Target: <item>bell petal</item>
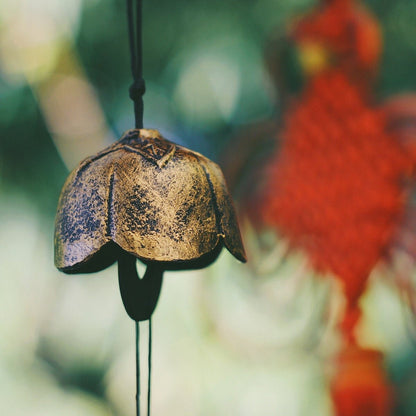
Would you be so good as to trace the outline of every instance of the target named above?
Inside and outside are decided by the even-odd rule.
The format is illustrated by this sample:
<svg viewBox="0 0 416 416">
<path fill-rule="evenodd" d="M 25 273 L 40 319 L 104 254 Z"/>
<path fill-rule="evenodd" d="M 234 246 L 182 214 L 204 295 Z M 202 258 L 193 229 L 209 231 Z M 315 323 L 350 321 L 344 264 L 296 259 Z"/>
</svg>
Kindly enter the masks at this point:
<svg viewBox="0 0 416 416">
<path fill-rule="evenodd" d="M 64 185 L 58 204 L 55 229 L 55 264 L 58 269 L 68 272 L 75 271 L 84 266 L 100 249 L 111 241 L 108 231 L 107 223 L 108 215 L 108 201 L 110 193 L 112 172 L 111 166 L 106 163 L 105 157 L 97 157 L 93 159 L 87 159 L 69 175 Z M 102 266 L 94 266 L 92 270 L 84 271 L 95 271 L 105 268 L 116 258 L 107 260 Z"/>
<path fill-rule="evenodd" d="M 224 239 L 225 246 L 237 259 L 243 262 L 246 262 L 246 256 L 240 232 L 235 209 L 222 172 L 218 165 L 203 156 L 198 154 L 198 158 L 210 184 L 210 187 L 213 193 L 213 199 L 216 206 L 218 220 L 221 234 Z"/>
<path fill-rule="evenodd" d="M 159 166 L 141 154 L 127 151 L 121 148 L 113 154 L 117 161 L 114 171 L 114 184 L 113 188 L 111 234 L 114 241 L 126 251 L 144 260 L 168 262 L 184 262 L 197 259 L 214 250 L 219 243 L 221 234 L 217 224 L 215 207 L 203 168 L 193 153 L 177 145 L 168 161 Z"/>
</svg>

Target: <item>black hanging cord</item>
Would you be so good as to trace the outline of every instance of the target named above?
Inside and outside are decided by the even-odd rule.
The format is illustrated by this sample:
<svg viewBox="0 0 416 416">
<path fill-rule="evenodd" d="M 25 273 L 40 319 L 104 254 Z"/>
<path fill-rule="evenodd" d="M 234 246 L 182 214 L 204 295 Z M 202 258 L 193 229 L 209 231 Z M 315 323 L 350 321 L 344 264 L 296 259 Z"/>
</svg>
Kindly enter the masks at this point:
<svg viewBox="0 0 416 416">
<path fill-rule="evenodd" d="M 134 103 L 135 125 L 136 128 L 143 128 L 143 96 L 145 92 L 145 83 L 143 78 L 142 59 L 142 0 L 137 0 L 134 2 L 136 6 L 134 11 L 133 0 L 127 0 L 127 14 L 131 64 L 131 70 L 134 81 L 129 90 L 129 94 Z"/>
<path fill-rule="evenodd" d="M 140 343 L 140 333 L 139 322 L 135 321 L 136 344 L 136 416 L 140 416 L 140 347 L 139 349 Z"/>
<path fill-rule="evenodd" d="M 147 412 L 147 416 L 150 416 L 151 391 L 151 378 L 152 356 L 152 320 L 150 316 L 148 323 L 149 321 L 148 334 L 149 338 L 148 339 L 148 376 L 147 405 L 148 403 Z"/>
<path fill-rule="evenodd" d="M 133 0 L 127 0 L 127 14 L 129 41 L 131 62 L 131 70 L 133 78 L 133 83 L 129 89 L 129 94 L 134 103 L 135 128 L 143 128 L 143 96 L 145 92 L 145 83 L 143 78 L 142 59 L 142 0 L 135 0 L 136 9 L 133 6 Z M 140 416 L 140 343 L 139 322 L 135 320 L 136 340 L 136 415 Z M 152 330 L 151 325 L 151 321 L 149 318 L 149 339 L 148 362 L 148 391 L 147 416 L 150 416 L 151 379 L 151 334 Z"/>
<path fill-rule="evenodd" d="M 147 264 L 146 271 L 140 279 L 136 267 L 137 258 L 127 253 L 121 253 L 118 260 L 118 267 L 120 294 L 126 311 L 130 318 L 136 321 L 136 337 L 137 385 L 140 386 L 139 347 L 140 344 L 138 335 L 139 329 L 139 322 L 149 320 L 149 326 L 148 371 L 148 415 L 150 415 L 151 365 L 152 339 L 152 334 L 151 317 L 157 304 L 162 284 L 164 270 L 162 266 L 155 263 L 151 263 Z M 139 399 L 140 395 L 138 390 L 136 395 L 137 401 L 137 408 L 139 408 Z"/>
</svg>

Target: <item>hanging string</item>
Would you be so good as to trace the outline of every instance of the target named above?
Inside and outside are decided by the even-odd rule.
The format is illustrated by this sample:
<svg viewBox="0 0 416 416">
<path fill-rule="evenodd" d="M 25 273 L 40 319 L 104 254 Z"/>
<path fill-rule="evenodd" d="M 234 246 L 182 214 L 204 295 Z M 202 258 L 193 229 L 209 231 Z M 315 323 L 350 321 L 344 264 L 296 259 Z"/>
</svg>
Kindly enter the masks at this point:
<svg viewBox="0 0 416 416">
<path fill-rule="evenodd" d="M 129 94 L 134 103 L 135 125 L 136 128 L 143 128 L 143 96 L 145 92 L 145 83 L 143 78 L 142 59 L 142 0 L 135 0 L 136 9 L 133 8 L 133 0 L 127 0 L 127 15 L 129 40 L 131 63 L 131 70 L 133 78 L 133 83 L 130 87 Z"/>
<path fill-rule="evenodd" d="M 135 0 L 136 8 L 133 7 L 133 0 L 127 0 L 127 13 L 128 31 L 130 52 L 131 64 L 131 71 L 133 78 L 133 83 L 129 89 L 129 95 L 134 103 L 135 128 L 143 128 L 143 112 L 144 108 L 143 101 L 143 96 L 145 92 L 145 83 L 143 78 L 142 57 L 142 0 Z M 135 321 L 136 341 L 136 415 L 140 416 L 140 333 L 139 322 Z M 149 319 L 148 373 L 147 411 L 147 416 L 150 416 L 151 381 L 152 339 L 152 332 L 151 319 Z"/>
<path fill-rule="evenodd" d="M 147 416 L 150 416 L 151 391 L 151 378 L 152 356 L 152 320 L 151 318 L 149 319 L 148 336 L 149 336 L 148 341 L 148 381 L 147 400 Z"/>
<path fill-rule="evenodd" d="M 140 333 L 139 322 L 135 321 L 136 343 L 136 416 L 140 416 Z"/>
</svg>

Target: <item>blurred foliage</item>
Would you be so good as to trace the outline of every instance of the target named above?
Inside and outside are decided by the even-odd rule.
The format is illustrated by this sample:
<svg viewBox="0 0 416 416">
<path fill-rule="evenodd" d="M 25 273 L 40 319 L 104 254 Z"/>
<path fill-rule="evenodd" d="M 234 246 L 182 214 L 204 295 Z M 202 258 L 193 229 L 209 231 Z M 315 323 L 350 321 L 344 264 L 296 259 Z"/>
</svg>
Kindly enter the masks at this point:
<svg viewBox="0 0 416 416">
<path fill-rule="evenodd" d="M 158 128 L 169 137 L 216 160 L 220 159 L 221 151 L 235 134 L 247 124 L 275 117 L 278 112 L 279 94 L 275 92 L 264 65 L 265 44 L 275 31 L 282 32 L 288 20 L 316 2 L 309 0 L 176 0 L 144 0 L 144 74 L 147 85 L 145 100 L 145 127 Z M 50 232 L 60 189 L 68 172 L 40 107 L 37 88 L 48 80 L 35 83 L 5 70 L 8 57 L 0 52 L 0 201 L 19 194 L 41 220 L 46 220 Z M 63 36 L 67 38 L 88 80 L 95 89 L 109 129 L 117 136 L 133 125 L 133 112 L 128 90 L 131 81 L 125 10 L 125 2 L 121 0 L 80 0 L 79 19 Z M 412 0 L 368 0 L 364 3 L 378 16 L 384 32 L 385 42 L 378 89 L 379 96 L 383 99 L 394 94 L 416 91 L 416 2 Z M 38 345 L 38 355 L 44 365 L 54 367 L 56 380 L 68 389 L 84 390 L 100 397 L 104 395 L 101 384 L 108 365 L 92 363 L 79 371 L 73 366 L 67 371 L 59 367 L 62 357 L 52 355 L 63 350 L 72 338 L 66 326 L 60 335 L 63 346 Z M 415 415 L 414 386 L 416 377 L 414 350 L 409 349 L 391 363 L 391 372 L 400 390 L 400 415 Z M 196 389 L 191 367 L 201 364 L 194 350 L 184 350 L 179 360 L 174 354 L 182 351 L 182 338 L 191 337 L 195 346 L 203 334 L 188 334 L 186 324 L 190 314 L 181 315 L 179 310 L 175 319 L 185 325 L 178 342 L 173 344 L 178 334 L 168 334 L 165 344 L 170 346 L 171 362 L 185 362 L 186 367 L 181 387 Z M 266 414 L 257 409 L 255 403 L 261 403 L 267 409 L 267 402 L 256 399 L 254 382 L 247 378 L 247 395 L 235 386 L 231 401 L 225 388 L 219 404 L 231 414 Z M 259 363 L 253 372 L 260 381 L 273 380 L 293 409 L 301 403 L 291 390 L 307 379 L 316 385 L 313 372 L 293 376 L 288 383 L 285 374 L 268 374 L 269 364 Z M 231 375 L 243 371 L 243 365 L 225 348 L 217 356 L 217 365 Z M 253 340 L 246 327 L 247 319 L 256 320 L 252 310 L 260 305 L 254 304 L 241 320 L 239 315 L 222 328 L 227 340 L 227 330 L 237 322 L 242 326 L 236 331 Z M 211 395 L 219 382 L 228 387 L 227 377 L 215 376 L 207 360 L 204 387 Z M 33 262 L 38 256 L 39 244 L 19 240 L 16 250 L 5 251 L 4 260 L 27 245 L 33 252 Z M 0 34 L 13 19 L 6 20 L 7 6 L 0 6 Z M 178 399 L 175 375 L 166 374 L 172 385 L 168 402 Z M 230 406 L 237 405 L 238 397 L 241 408 L 252 409 L 252 413 L 231 413 Z M 86 339 L 95 320 L 85 322 L 83 335 Z M 241 276 L 229 267 L 229 275 L 238 280 L 233 289 L 240 284 Z M 117 291 L 107 279 L 108 299 Z M 274 386 L 268 383 L 263 390 L 273 397 Z M 178 289 L 168 288 L 177 295 L 188 286 L 184 282 Z M 95 294 L 102 282 L 94 281 L 91 292 Z M 121 348 L 114 348 L 113 361 L 118 360 Z M 74 316 L 73 304 L 66 309 L 67 316 Z M 200 341 L 199 350 L 206 351 L 205 338 Z M 43 276 L 46 259 L 36 273 Z M 271 368 L 281 368 L 283 364 L 276 359 Z M 131 370 L 130 356 L 126 368 L 122 376 Z M 92 350 L 96 351 L 99 343 L 94 337 Z M 83 315 L 72 327 L 77 328 L 84 319 Z M 191 401 L 187 405 L 192 409 L 201 409 Z M 223 309 L 228 308 L 231 301 L 227 296 Z M 103 337 L 109 337 L 107 328 L 102 327 Z M 269 334 L 275 319 L 263 332 Z M 85 305 L 90 295 L 88 286 L 85 293 Z M 124 317 L 121 306 L 116 303 L 120 316 Z M 53 331 L 44 337 L 55 340 Z M 6 232 L 16 234 L 15 229 L 10 226 Z M 98 306 L 90 315 L 100 315 Z M 242 294 L 241 307 L 248 304 Z M 36 3 L 39 10 L 48 2 Z M 176 305 L 174 298 L 165 310 Z M 288 306 L 284 303 L 283 311 L 288 315 Z M 57 11 L 64 6 L 57 0 Z M 200 306 L 194 298 L 192 308 Z M 18 235 L 22 240 L 27 228 Z M 178 372 L 185 370 L 176 363 Z M 51 254 L 47 259 L 52 269 Z M 314 362 L 307 367 L 320 367 Z M 55 401 L 62 402 L 57 392 Z M 26 29 L 29 34 L 33 27 L 29 25 Z M 195 331 L 196 323 L 188 326 Z M 27 279 L 32 279 L 32 268 Z M 25 1 L 17 2 L 25 7 Z M 104 300 L 96 300 L 101 306 Z M 228 284 L 222 280 L 218 285 Z M 50 242 L 51 234 L 45 237 Z"/>
<path fill-rule="evenodd" d="M 145 100 L 145 122 L 150 127 L 154 126 L 174 132 L 188 145 L 216 159 L 222 148 L 238 126 L 257 119 L 272 116 L 275 104 L 264 78 L 263 60 L 263 48 L 270 34 L 278 26 L 281 31 L 288 18 L 303 10 L 313 2 L 306 0 L 278 1 L 266 0 L 253 2 L 249 0 L 217 1 L 195 0 L 191 2 L 183 0 L 174 1 L 165 0 L 156 2 L 144 1 L 144 72 L 148 88 Z M 27 194 L 43 213 L 52 215 L 59 188 L 65 177 L 65 171 L 49 137 L 36 102 L 30 91 L 24 84 L 9 84 L 0 72 L 0 167 L 2 188 L 20 190 Z M 84 1 L 74 40 L 76 51 L 90 81 L 95 87 L 108 122 L 117 135 L 132 124 L 131 104 L 127 93 L 130 82 L 130 72 L 125 17 L 125 5 L 123 0 L 105 0 L 101 1 Z M 413 0 L 387 1 L 369 0 L 365 3 L 380 18 L 385 36 L 385 49 L 379 85 L 380 95 L 385 96 L 400 92 L 416 90 L 416 78 L 413 71 L 416 66 L 416 29 L 413 23 L 416 17 L 416 4 Z M 228 79 L 221 81 L 221 74 L 212 79 L 223 91 L 232 82 L 236 82 L 232 98 L 220 93 L 215 98 L 210 91 L 204 93 L 205 71 L 212 71 L 216 65 Z M 218 102 L 228 101 L 228 108 L 218 110 Z M 183 104 L 183 89 L 188 87 L 185 98 L 194 102 Z M 177 90 L 185 73 L 184 86 Z M 195 67 L 195 62 L 202 59 L 201 65 Z M 211 65 L 206 58 L 211 58 Z"/>
<path fill-rule="evenodd" d="M 38 208 L 40 213 L 49 217 L 55 214 L 56 204 L 54 196 L 59 194 L 62 182 L 66 175 L 66 170 L 60 159 L 57 151 L 51 140 L 31 90 L 25 86 L 14 90 L 2 84 L 0 88 L 1 93 L 0 108 L 1 131 L 0 152 L 0 192 L 23 192 Z"/>
<path fill-rule="evenodd" d="M 263 50 L 270 33 L 277 27 L 283 28 L 288 18 L 303 10 L 313 2 L 305 0 L 281 1 L 266 0 L 253 2 L 249 0 L 217 1 L 195 0 L 191 2 L 183 0 L 174 1 L 165 0 L 156 2 L 144 1 L 144 72 L 148 88 L 145 98 L 145 119 L 147 125 L 175 132 L 188 145 L 216 159 L 220 151 L 237 127 L 253 120 L 271 116 L 275 104 L 264 81 Z M 23 85 L 9 84 L 0 74 L 0 123 L 1 133 L 0 151 L 1 187 L 19 189 L 30 197 L 43 213 L 52 215 L 59 188 L 65 177 L 65 171 L 49 137 L 35 99 L 28 88 Z M 125 5 L 123 0 L 84 1 L 74 41 L 77 53 L 90 81 L 95 87 L 108 122 L 117 135 L 132 124 L 132 111 L 127 91 L 131 81 L 125 18 Z M 416 29 L 413 23 L 416 16 L 416 4 L 413 0 L 387 1 L 370 0 L 365 3 L 374 11 L 381 21 L 385 36 L 385 50 L 380 79 L 380 94 L 386 96 L 399 92 L 416 90 L 416 78 L 413 71 L 416 66 Z M 204 74 L 188 74 L 197 60 L 209 56 L 231 80 L 238 81 L 234 97 L 229 98 L 229 110 L 217 111 L 218 100 L 208 94 L 208 105 L 204 93 Z M 183 108 L 178 87 L 185 73 L 190 76 L 183 81 L 195 101 L 191 106 L 199 110 L 193 113 L 187 105 Z M 203 63 L 203 71 L 213 71 L 213 65 Z M 226 88 L 229 82 L 223 86 L 217 76 L 213 81 Z M 198 82 L 202 89 L 202 94 L 196 89 Z M 224 100 L 223 95 L 219 94 L 219 99 Z"/>
</svg>

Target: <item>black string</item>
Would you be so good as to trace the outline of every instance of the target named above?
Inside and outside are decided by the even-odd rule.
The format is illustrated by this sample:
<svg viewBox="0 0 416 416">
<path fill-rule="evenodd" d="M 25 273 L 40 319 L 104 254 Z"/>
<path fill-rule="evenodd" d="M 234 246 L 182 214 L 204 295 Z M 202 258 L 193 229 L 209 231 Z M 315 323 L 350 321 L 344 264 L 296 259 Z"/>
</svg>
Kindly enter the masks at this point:
<svg viewBox="0 0 416 416">
<path fill-rule="evenodd" d="M 151 377 L 152 357 L 152 320 L 150 317 L 149 321 L 149 325 L 148 332 L 149 330 L 148 349 L 148 382 L 147 401 L 147 416 L 150 416 L 151 390 Z"/>
<path fill-rule="evenodd" d="M 128 31 L 130 52 L 131 64 L 131 70 L 133 78 L 133 83 L 129 89 L 129 95 L 134 103 L 135 128 L 143 128 L 143 96 L 145 92 L 145 83 L 143 78 L 142 59 L 142 0 L 135 0 L 136 9 L 133 6 L 133 0 L 127 0 L 127 13 Z M 140 416 L 140 345 L 139 322 L 135 321 L 136 337 L 136 415 Z M 149 320 L 149 339 L 148 362 L 148 391 L 147 416 L 150 416 L 151 380 L 151 366 L 152 334 L 151 320 Z"/>
<path fill-rule="evenodd" d="M 142 59 L 142 0 L 135 0 L 136 9 L 133 6 L 133 0 L 127 0 L 127 10 L 128 30 L 130 51 L 131 63 L 131 70 L 133 78 L 133 83 L 129 89 L 129 94 L 134 103 L 135 125 L 136 128 L 143 128 L 143 96 L 145 92 L 145 83 L 143 78 Z"/>
<path fill-rule="evenodd" d="M 136 343 L 136 412 L 137 416 L 140 416 L 140 354 L 139 349 L 140 351 L 140 333 L 139 322 L 135 321 Z"/>
<path fill-rule="evenodd" d="M 140 347 L 140 331 L 139 322 L 135 320 L 136 340 L 136 412 L 137 416 L 140 416 Z M 151 400 L 151 380 L 152 358 L 152 320 L 150 317 L 148 324 L 148 375 L 147 398 L 147 416 L 150 416 Z"/>
</svg>

